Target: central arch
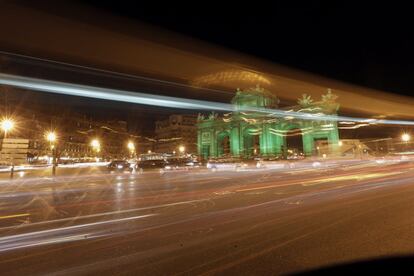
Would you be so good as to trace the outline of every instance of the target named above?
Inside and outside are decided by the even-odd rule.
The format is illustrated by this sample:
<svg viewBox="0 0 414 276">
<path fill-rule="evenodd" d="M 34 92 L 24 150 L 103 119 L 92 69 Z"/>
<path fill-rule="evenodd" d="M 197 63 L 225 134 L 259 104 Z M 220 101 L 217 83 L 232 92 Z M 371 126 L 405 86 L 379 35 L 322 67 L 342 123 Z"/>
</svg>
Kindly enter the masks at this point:
<svg viewBox="0 0 414 276">
<path fill-rule="evenodd" d="M 231 151 L 230 150 L 231 147 L 230 142 L 230 133 L 227 131 L 223 131 L 217 134 L 217 155 L 218 157 L 225 156 L 229 156 Z"/>
<path fill-rule="evenodd" d="M 285 135 L 285 148 L 286 152 L 285 155 L 288 156 L 302 156 L 304 153 L 303 137 L 303 133 L 301 129 L 296 127 L 288 130 Z"/>
<path fill-rule="evenodd" d="M 244 129 L 243 134 L 243 138 L 244 152 L 246 157 L 251 157 L 260 155 L 261 151 L 260 150 L 260 141 L 261 129 L 257 127 L 253 126 L 249 126 Z"/>
</svg>

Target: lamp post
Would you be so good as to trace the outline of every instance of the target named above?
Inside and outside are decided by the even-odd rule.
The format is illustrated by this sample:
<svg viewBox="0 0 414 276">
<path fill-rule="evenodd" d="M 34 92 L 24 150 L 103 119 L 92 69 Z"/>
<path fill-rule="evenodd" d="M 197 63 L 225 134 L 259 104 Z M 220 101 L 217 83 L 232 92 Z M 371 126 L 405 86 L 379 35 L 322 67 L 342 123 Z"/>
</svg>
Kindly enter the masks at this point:
<svg viewBox="0 0 414 276">
<path fill-rule="evenodd" d="M 57 136 L 55 132 L 53 131 L 51 131 L 46 133 L 46 139 L 49 143 L 50 148 L 52 151 L 52 175 L 55 176 L 56 174 L 57 157 L 56 156 L 56 147 L 55 143 L 57 139 Z"/>
<path fill-rule="evenodd" d="M 14 121 L 8 118 L 4 118 L 0 123 L 0 126 L 1 128 L 4 133 L 4 139 L 7 138 L 7 134 L 14 128 Z M 11 157 L 11 161 L 10 178 L 12 179 L 14 175 L 14 162 L 13 157 Z"/>
</svg>

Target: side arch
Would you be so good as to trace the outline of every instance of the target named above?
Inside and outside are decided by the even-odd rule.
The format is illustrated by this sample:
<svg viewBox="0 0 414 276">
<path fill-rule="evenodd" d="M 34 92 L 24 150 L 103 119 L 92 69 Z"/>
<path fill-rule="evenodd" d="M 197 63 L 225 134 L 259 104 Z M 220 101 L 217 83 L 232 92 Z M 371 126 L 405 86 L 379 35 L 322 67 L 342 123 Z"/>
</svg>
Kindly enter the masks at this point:
<svg viewBox="0 0 414 276">
<path fill-rule="evenodd" d="M 217 155 L 218 157 L 225 156 L 229 156 L 231 153 L 231 146 L 230 131 L 228 130 L 224 130 L 217 133 Z"/>
</svg>

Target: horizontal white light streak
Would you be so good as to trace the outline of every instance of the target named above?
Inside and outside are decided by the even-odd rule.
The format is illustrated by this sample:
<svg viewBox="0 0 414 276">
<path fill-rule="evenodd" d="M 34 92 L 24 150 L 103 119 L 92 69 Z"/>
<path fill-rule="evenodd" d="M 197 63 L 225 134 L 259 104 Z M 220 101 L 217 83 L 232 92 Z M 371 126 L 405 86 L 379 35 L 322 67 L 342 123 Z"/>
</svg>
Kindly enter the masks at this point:
<svg viewBox="0 0 414 276">
<path fill-rule="evenodd" d="M 256 119 L 251 119 L 243 117 L 240 118 L 246 122 L 251 123 L 256 123 L 257 122 Z"/>
<path fill-rule="evenodd" d="M 91 227 L 103 225 L 123 222 L 145 218 L 155 216 L 158 214 L 145 214 L 147 215 L 142 215 L 130 217 L 101 221 L 90 223 L 77 225 L 62 227 L 51 229 L 43 230 L 20 234 L 8 236 L 0 238 L 0 252 L 30 247 L 50 244 L 62 242 L 73 241 L 77 240 L 81 237 L 83 239 L 89 235 L 93 235 L 92 233 L 88 233 L 76 235 L 73 235 L 71 231 L 76 230 L 82 230 Z M 57 235 L 59 236 L 52 236 Z"/>
<path fill-rule="evenodd" d="M 321 109 L 320 107 L 314 107 L 310 108 L 311 107 L 307 108 L 303 108 L 297 111 L 300 112 L 314 112 L 318 110 L 322 110 Z"/>
<path fill-rule="evenodd" d="M 163 107 L 194 110 L 211 110 L 231 112 L 237 111 L 269 113 L 279 117 L 290 116 L 306 120 L 348 121 L 353 122 L 399 125 L 414 125 L 414 121 L 400 120 L 372 119 L 342 116 L 321 114 L 323 113 L 313 114 L 275 109 L 248 107 L 237 107 L 237 109 L 231 104 L 208 101 L 156 95 L 122 90 L 97 87 L 60 82 L 20 76 L 0 73 L 0 84 L 18 87 L 33 90 L 66 95 L 99 99 Z"/>
<path fill-rule="evenodd" d="M 358 125 L 350 126 L 343 126 L 337 128 L 339 129 L 357 129 L 364 126 L 368 126 L 371 124 L 356 124 Z"/>
</svg>

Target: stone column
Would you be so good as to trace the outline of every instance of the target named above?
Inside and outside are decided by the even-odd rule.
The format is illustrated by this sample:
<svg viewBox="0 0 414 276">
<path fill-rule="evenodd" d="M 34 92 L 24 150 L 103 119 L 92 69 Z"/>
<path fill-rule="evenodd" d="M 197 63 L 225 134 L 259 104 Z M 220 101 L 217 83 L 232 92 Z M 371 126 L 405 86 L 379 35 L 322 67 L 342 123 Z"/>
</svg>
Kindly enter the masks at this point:
<svg viewBox="0 0 414 276">
<path fill-rule="evenodd" d="M 314 145 L 314 137 L 310 134 L 303 134 L 302 132 L 302 137 L 303 147 L 304 155 L 307 156 L 311 156 L 313 151 Z"/>
<path fill-rule="evenodd" d="M 199 130 L 197 132 L 197 151 L 199 156 L 201 157 L 202 153 L 202 143 L 203 145 L 202 136 L 202 132 L 203 131 Z"/>
<path fill-rule="evenodd" d="M 333 128 L 333 129 L 329 131 L 328 137 L 331 149 L 333 155 L 335 155 L 339 154 L 339 144 L 338 146 L 339 138 L 339 134 L 337 124 L 337 122 L 332 122 Z"/>
<path fill-rule="evenodd" d="M 239 126 L 232 126 L 230 133 L 230 141 L 231 155 L 235 157 L 239 157 L 240 155 L 240 130 Z"/>
<path fill-rule="evenodd" d="M 262 126 L 261 133 L 259 138 L 260 148 L 260 155 L 263 156 L 267 156 L 269 152 L 268 141 L 268 128 L 266 124 L 262 124 Z"/>
<path fill-rule="evenodd" d="M 213 157 L 217 157 L 217 138 L 216 131 L 217 130 L 214 129 L 210 130 L 210 156 Z"/>
<path fill-rule="evenodd" d="M 238 128 L 239 138 L 239 156 L 244 157 L 245 157 L 246 152 L 244 146 L 244 141 L 243 130 L 243 126 L 241 123 Z"/>
</svg>

